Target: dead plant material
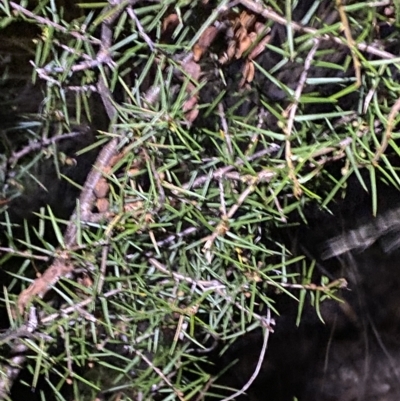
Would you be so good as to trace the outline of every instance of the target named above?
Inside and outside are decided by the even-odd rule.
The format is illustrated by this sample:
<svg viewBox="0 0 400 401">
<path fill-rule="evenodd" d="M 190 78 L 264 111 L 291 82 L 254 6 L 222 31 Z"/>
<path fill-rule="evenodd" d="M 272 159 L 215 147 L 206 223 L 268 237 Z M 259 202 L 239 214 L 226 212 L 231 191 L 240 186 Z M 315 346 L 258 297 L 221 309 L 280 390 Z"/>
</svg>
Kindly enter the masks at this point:
<svg viewBox="0 0 400 401">
<path fill-rule="evenodd" d="M 242 68 L 242 78 L 239 85 L 241 88 L 247 83 L 252 83 L 255 73 L 255 68 L 252 60 L 262 53 L 270 39 L 269 28 L 265 28 L 265 23 L 258 21 L 256 15 L 246 11 L 242 11 L 239 15 L 235 13 L 229 21 L 229 27 L 226 31 L 227 44 L 226 49 L 219 57 L 219 64 L 224 65 L 235 60 L 244 59 L 244 64 Z"/>
</svg>

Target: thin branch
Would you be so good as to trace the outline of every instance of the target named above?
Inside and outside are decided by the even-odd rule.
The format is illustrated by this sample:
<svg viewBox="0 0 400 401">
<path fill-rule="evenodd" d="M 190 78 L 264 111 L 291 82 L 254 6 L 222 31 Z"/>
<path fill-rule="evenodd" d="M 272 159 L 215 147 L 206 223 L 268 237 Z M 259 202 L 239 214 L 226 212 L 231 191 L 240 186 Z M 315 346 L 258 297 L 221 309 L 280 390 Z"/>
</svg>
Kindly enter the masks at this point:
<svg viewBox="0 0 400 401">
<path fill-rule="evenodd" d="M 167 385 L 173 390 L 175 394 L 181 401 L 185 401 L 184 395 L 181 391 L 176 389 L 174 386 L 161 370 L 161 369 L 154 365 L 152 361 L 143 354 L 140 350 L 134 349 L 134 351 L 148 366 L 152 368 Z"/>
<path fill-rule="evenodd" d="M 128 7 L 127 10 L 128 15 L 134 20 L 137 27 L 140 35 L 147 44 L 152 52 L 153 50 L 154 52 L 154 44 L 150 38 L 145 32 L 143 27 L 132 8 L 133 7 Z"/>
<path fill-rule="evenodd" d="M 0 400 L 9 399 L 8 395 L 14 382 L 19 375 L 21 369 L 25 363 L 29 347 L 23 343 L 21 341 L 19 337 L 23 336 L 32 336 L 38 325 L 38 321 L 36 313 L 36 308 L 30 308 L 29 316 L 25 324 L 22 325 L 19 329 L 10 331 L 11 338 L 3 337 L 3 342 L 10 339 L 15 339 L 16 341 L 11 346 L 11 355 L 7 362 L 0 364 L 1 377 L 0 378 Z M 13 333 L 17 333 L 17 337 L 13 337 Z"/>
<path fill-rule="evenodd" d="M 352 36 L 351 30 L 347 16 L 346 11 L 345 13 L 344 6 L 341 0 L 336 0 L 336 5 L 338 9 L 348 46 L 352 55 L 353 63 L 354 68 L 356 76 L 356 88 L 359 88 L 361 85 L 361 64 L 356 53 L 355 48 L 356 44 Z"/>
<path fill-rule="evenodd" d="M 215 179 L 219 179 L 225 176 L 225 174 L 233 170 L 237 167 L 242 165 L 246 162 L 250 162 L 261 158 L 265 156 L 270 154 L 275 153 L 280 149 L 280 146 L 272 143 L 269 147 L 257 152 L 252 155 L 247 157 L 244 160 L 237 158 L 234 165 L 226 166 L 222 167 L 214 172 L 213 171 L 212 178 Z M 210 179 L 210 177 L 208 174 L 199 177 L 191 183 L 186 183 L 181 187 L 184 189 L 194 189 L 199 187 Z"/>
<path fill-rule="evenodd" d="M 8 161 L 10 165 L 15 164 L 18 160 L 27 155 L 46 146 L 48 146 L 60 141 L 67 139 L 75 138 L 75 137 L 87 134 L 87 130 L 83 131 L 66 133 L 42 140 L 39 142 L 33 142 L 26 146 L 18 152 L 14 152 Z"/>
<path fill-rule="evenodd" d="M 284 131 L 286 137 L 285 144 L 285 157 L 289 172 L 288 174 L 294 186 L 293 191 L 296 198 L 299 198 L 302 192 L 300 185 L 297 179 L 295 170 L 292 158 L 291 145 L 290 141 L 294 124 L 294 121 L 296 114 L 301 95 L 305 86 L 309 70 L 311 66 L 311 63 L 317 50 L 319 46 L 319 40 L 314 39 L 314 44 L 307 56 L 305 60 L 304 67 L 294 94 L 294 100 L 292 104 L 283 113 L 285 118 L 289 113 L 287 124 Z"/>
<path fill-rule="evenodd" d="M 400 98 L 398 98 L 394 105 L 392 107 L 388 117 L 387 127 L 383 136 L 381 144 L 377 150 L 372 161 L 373 164 L 376 165 L 388 146 L 388 143 L 391 137 L 394 126 L 394 122 L 396 117 L 400 110 Z"/>
<path fill-rule="evenodd" d="M 52 21 L 47 18 L 41 17 L 33 13 L 15 2 L 12 1 L 8 4 L 15 10 L 36 21 L 41 25 L 42 25 L 54 28 L 61 32 L 72 36 L 77 39 L 89 42 L 96 45 L 101 45 L 101 40 L 97 39 L 98 38 L 89 37 L 75 31 L 71 31 L 63 26 Z"/>
<path fill-rule="evenodd" d="M 50 258 L 48 256 L 44 256 L 34 255 L 29 251 L 19 251 L 13 248 L 9 247 L 0 247 L 0 252 L 3 252 L 9 255 L 12 255 L 22 257 L 28 259 L 40 260 L 43 261 L 48 262 Z"/>
<path fill-rule="evenodd" d="M 164 265 L 157 260 L 153 258 L 149 258 L 148 260 L 150 264 L 160 271 L 168 276 L 172 277 L 179 282 L 180 281 L 184 281 L 190 284 L 196 284 L 203 292 L 212 291 L 218 294 L 224 298 L 228 302 L 233 305 L 246 314 L 251 318 L 259 321 L 263 326 L 267 324 L 269 330 L 273 333 L 273 327 L 275 323 L 274 319 L 270 319 L 269 321 L 266 321 L 265 317 L 258 314 L 253 311 L 249 310 L 238 302 L 235 301 L 231 296 L 226 293 L 227 286 L 223 284 L 216 279 L 210 280 L 200 280 L 194 279 L 190 277 L 170 270 Z M 235 291 L 240 292 L 245 289 L 246 284 L 235 289 Z"/>
<path fill-rule="evenodd" d="M 235 204 L 231 207 L 226 215 L 222 217 L 221 221 L 216 227 L 213 233 L 205 239 L 205 244 L 203 248 L 203 252 L 205 252 L 208 262 L 211 263 L 212 259 L 211 249 L 216 239 L 220 236 L 224 236 L 229 230 L 229 221 L 235 214 L 246 199 L 256 188 L 257 177 L 240 195 L 238 199 Z"/>
<path fill-rule="evenodd" d="M 85 221 L 90 220 L 90 217 L 94 201 L 96 197 L 94 191 L 98 182 L 103 175 L 103 173 L 110 164 L 113 157 L 117 151 L 119 141 L 118 138 L 113 138 L 101 151 L 96 161 L 94 166 L 88 175 L 79 199 L 79 206 L 75 211 L 72 216 L 67 227 L 64 237 L 64 243 L 67 248 L 70 248 L 76 245 L 76 238 L 79 224 L 78 219 Z"/>
<path fill-rule="evenodd" d="M 251 385 L 255 380 L 260 372 L 262 365 L 264 361 L 268 343 L 270 333 L 271 319 L 271 313 L 269 307 L 268 310 L 266 321 L 269 322 L 265 325 L 264 329 L 263 344 L 259 356 L 256 367 L 252 375 L 246 384 L 240 390 L 228 397 L 223 399 L 222 401 L 230 401 L 238 397 L 243 394 L 249 389 Z"/>
</svg>

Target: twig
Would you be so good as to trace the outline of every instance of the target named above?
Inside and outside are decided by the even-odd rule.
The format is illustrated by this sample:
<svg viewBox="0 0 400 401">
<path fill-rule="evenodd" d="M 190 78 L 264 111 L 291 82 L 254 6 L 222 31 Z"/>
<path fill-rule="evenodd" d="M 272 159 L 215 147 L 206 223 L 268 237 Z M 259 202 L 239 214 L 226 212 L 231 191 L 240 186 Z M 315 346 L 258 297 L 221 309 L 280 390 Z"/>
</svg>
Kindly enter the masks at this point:
<svg viewBox="0 0 400 401">
<path fill-rule="evenodd" d="M 68 307 L 64 309 L 61 309 L 57 312 L 47 316 L 41 319 L 41 324 L 46 324 L 50 323 L 55 320 L 60 318 L 60 316 L 67 316 L 67 315 L 75 312 L 80 310 L 81 309 L 85 306 L 93 302 L 95 298 L 92 295 L 84 300 L 78 303 Z M 104 298 L 108 298 L 119 293 L 123 291 L 122 287 L 117 289 L 114 289 L 107 292 L 102 295 Z"/>
<path fill-rule="evenodd" d="M 222 167 L 214 172 L 213 171 L 212 178 L 215 179 L 219 179 L 223 177 L 227 173 L 233 170 L 238 166 L 240 166 L 248 162 L 253 161 L 276 152 L 280 149 L 280 146 L 272 143 L 269 147 L 257 152 L 252 155 L 247 157 L 244 160 L 237 158 L 234 165 Z M 199 187 L 210 179 L 210 177 L 208 174 L 199 177 L 191 183 L 185 183 L 182 187 L 185 189 L 193 189 Z"/>
<path fill-rule="evenodd" d="M 71 35 L 77 39 L 89 42 L 96 45 L 101 45 L 101 40 L 92 37 L 88 37 L 75 31 L 72 31 L 59 24 L 56 23 L 46 18 L 36 15 L 32 12 L 28 10 L 24 7 L 12 1 L 8 4 L 15 10 L 23 14 L 30 18 L 34 19 L 36 21 L 41 25 L 48 26 L 54 28 L 63 33 Z"/>
<path fill-rule="evenodd" d="M 108 53 L 105 53 L 100 50 L 97 54 L 95 59 L 88 60 L 78 64 L 76 64 L 68 68 L 68 71 L 73 72 L 80 72 L 85 70 L 94 69 L 99 67 L 104 64 L 112 67 L 116 65 L 115 64 Z M 66 72 L 66 68 L 63 67 L 47 66 L 43 68 L 37 67 L 35 63 L 31 61 L 31 65 L 33 66 L 40 77 L 45 80 L 50 82 L 57 83 L 57 86 L 61 86 L 60 82 L 49 76 L 50 73 L 57 73 L 61 74 Z"/>
<path fill-rule="evenodd" d="M 79 199 L 79 203 L 71 217 L 64 235 L 64 251 L 57 250 L 54 261 L 41 276 L 33 281 L 30 286 L 20 293 L 17 303 L 18 310 L 22 315 L 26 307 L 35 296 L 43 297 L 51 287 L 55 285 L 60 278 L 68 276 L 75 268 L 70 258 L 70 250 L 77 245 L 77 239 L 78 227 L 80 220 L 89 220 L 95 198 L 94 191 L 97 183 L 117 150 L 119 139 L 116 135 L 104 146 L 87 178 Z M 80 65 L 74 65 L 76 71 L 88 68 L 99 67 L 100 71 L 97 87 L 106 112 L 112 124 L 114 123 L 117 113 L 107 82 L 108 72 L 108 66 L 113 65 L 109 50 L 112 45 L 112 29 L 111 24 L 126 5 L 133 4 L 135 0 L 130 0 L 112 14 L 110 19 L 107 14 L 111 6 L 104 10 L 106 17 L 102 23 L 101 30 L 101 40 L 97 39 L 87 38 L 82 34 L 68 30 L 64 27 L 45 18 L 37 16 L 14 2 L 10 2 L 11 7 L 17 11 L 45 26 L 49 26 L 63 33 L 68 34 L 78 39 L 100 45 L 100 50 L 93 61 L 87 61 Z M 23 344 L 17 344 L 12 350 L 12 354 L 10 358 L 10 363 L 3 367 L 0 382 L 0 400 L 6 398 L 26 359 L 28 347 Z M 43 146 L 43 142 L 39 144 L 32 144 L 13 156 L 14 162 L 25 155 Z M 39 76 L 59 86 L 57 81 L 49 77 L 47 69 L 37 69 Z M 51 138 L 49 144 L 66 137 L 67 135 Z M 102 269 L 105 263 L 106 251 L 103 252 Z M 71 356 L 68 356 L 68 364 L 70 365 Z M 74 304 L 74 309 L 78 310 L 79 306 Z M 100 289 L 103 283 L 101 280 L 99 286 Z M 71 132 L 70 137 L 76 134 Z"/>
<path fill-rule="evenodd" d="M 344 9 L 344 4 L 343 6 L 342 0 L 336 0 L 336 5 L 339 11 L 339 13 L 343 27 L 348 46 L 352 55 L 353 63 L 354 68 L 356 76 L 356 88 L 359 88 L 361 85 L 361 64 L 356 53 L 355 48 L 355 42 L 352 35 L 347 15 Z"/>
<path fill-rule="evenodd" d="M 79 206 L 73 214 L 69 222 L 64 238 L 64 243 L 67 248 L 70 248 L 76 244 L 76 238 L 78 230 L 78 220 L 90 220 L 90 216 L 94 201 L 96 197 L 94 191 L 97 183 L 110 163 L 114 155 L 116 154 L 119 141 L 118 138 L 114 138 L 105 146 L 104 146 L 97 158 L 94 166 L 88 175 L 79 199 Z"/>
<path fill-rule="evenodd" d="M 183 393 L 179 390 L 177 390 L 174 386 L 161 370 L 158 367 L 154 365 L 150 359 L 149 359 L 139 350 L 134 349 L 134 351 L 147 365 L 153 369 L 168 386 L 173 390 L 176 395 L 181 401 L 185 401 L 185 399 Z"/>
<path fill-rule="evenodd" d="M 75 137 L 87 134 L 87 130 L 79 132 L 71 132 L 45 139 L 39 142 L 33 142 L 26 146 L 18 152 L 14 152 L 8 161 L 10 165 L 15 164 L 18 160 L 32 152 L 41 149 L 46 146 L 48 146 L 60 141 L 67 139 L 75 138 Z"/>
<path fill-rule="evenodd" d="M 201 401 L 205 399 L 205 395 L 215 380 L 216 379 L 210 378 L 205 385 L 199 392 L 198 396 L 193 400 L 196 401 Z"/>
<path fill-rule="evenodd" d="M 262 316 L 254 312 L 249 310 L 238 302 L 235 301 L 231 296 L 226 293 L 227 286 L 223 284 L 219 281 L 215 279 L 213 280 L 198 280 L 170 270 L 165 266 L 157 260 L 153 258 L 149 258 L 148 260 L 150 264 L 160 271 L 168 276 L 172 277 L 179 282 L 180 281 L 184 281 L 190 284 L 196 284 L 203 292 L 212 291 L 218 294 L 224 298 L 228 302 L 233 305 L 253 319 L 253 318 L 259 321 L 264 325 L 268 323 L 268 329 L 273 333 L 273 327 L 275 323 L 274 319 L 270 319 L 270 321 L 266 323 L 265 317 Z M 234 289 L 239 292 L 246 288 L 246 284 Z"/>
<path fill-rule="evenodd" d="M 11 331 L 11 338 L 6 337 L 7 341 L 11 339 L 16 339 L 15 343 L 11 347 L 11 355 L 6 363 L 0 365 L 1 376 L 0 381 L 0 401 L 8 399 L 7 395 L 11 389 L 12 385 L 20 373 L 20 371 L 26 360 L 29 347 L 20 341 L 19 342 L 19 337 L 26 336 L 31 336 L 37 328 L 38 322 L 36 313 L 36 309 L 32 307 L 30 310 L 29 316 L 26 323 L 22 325 L 19 329 Z M 18 334 L 16 337 L 12 335 L 14 333 Z M 4 335 L 2 340 L 5 340 Z"/>
<path fill-rule="evenodd" d="M 69 259 L 69 250 L 77 244 L 78 220 L 89 220 L 95 197 L 94 191 L 97 183 L 102 176 L 103 172 L 109 165 L 117 150 L 118 144 L 118 137 L 114 137 L 107 145 L 105 145 L 98 156 L 94 166 L 88 175 L 79 199 L 79 204 L 72 215 L 64 235 L 64 243 L 65 249 L 61 252 L 57 256 L 53 264 L 44 272 L 42 276 L 33 281 L 30 286 L 19 295 L 18 302 L 18 309 L 22 315 L 27 304 L 31 301 L 33 297 L 38 295 L 43 297 L 50 287 L 56 284 L 60 278 L 67 276 L 74 270 L 74 266 Z M 98 86 L 100 95 L 109 118 L 113 122 L 117 113 L 112 101 L 112 96 L 107 86 L 105 77 L 106 71 L 100 74 Z M 100 51 L 107 54 L 109 48 L 112 44 L 112 31 L 111 26 L 105 22 L 102 24 L 101 39 L 102 46 Z"/>
<path fill-rule="evenodd" d="M 152 52 L 154 51 L 154 44 L 144 30 L 143 26 L 142 25 L 134 12 L 132 8 L 133 7 L 128 7 L 127 10 L 128 15 L 134 20 L 138 29 L 140 35 L 147 44 Z"/>
<path fill-rule="evenodd" d="M 14 249 L 10 247 L 0 247 L 0 252 L 3 252 L 9 255 L 13 255 L 23 257 L 27 259 L 31 259 L 44 261 L 48 262 L 50 258 L 48 256 L 44 256 L 34 255 L 28 251 L 19 251 Z"/>
<path fill-rule="evenodd" d="M 387 126 L 384 134 L 382 140 L 380 147 L 377 150 L 372 161 L 372 162 L 376 166 L 380 158 L 385 151 L 388 145 L 389 140 L 390 140 L 393 129 L 394 123 L 394 121 L 397 115 L 400 110 L 400 99 L 399 97 L 391 109 L 390 113 L 389 113 Z"/>
<path fill-rule="evenodd" d="M 257 184 L 261 182 L 265 182 L 270 180 L 277 174 L 274 171 L 267 169 L 260 171 L 255 177 L 250 177 L 250 183 L 244 191 L 240 195 L 238 199 L 234 205 L 232 205 L 228 212 L 221 220 L 211 235 L 204 239 L 206 242 L 203 249 L 209 262 L 211 262 L 212 258 L 210 251 L 213 244 L 218 236 L 225 235 L 229 228 L 229 220 L 233 217 L 249 195 L 256 189 Z M 277 168 L 283 168 L 284 164 L 276 167 Z"/>
<path fill-rule="evenodd" d="M 271 329 L 270 330 L 271 324 L 271 313 L 269 307 L 268 309 L 266 321 L 268 323 L 263 327 L 264 332 L 264 336 L 263 343 L 257 363 L 256 367 L 252 375 L 245 385 L 241 389 L 230 396 L 221 401 L 229 401 L 234 399 L 245 393 L 249 389 L 251 385 L 257 377 L 261 369 L 263 361 L 264 361 L 265 355 L 267 348 L 269 337 Z"/>
<path fill-rule="evenodd" d="M 284 223 L 287 223 L 287 219 L 284 213 L 284 211 L 281 205 L 278 197 L 274 195 L 274 192 L 272 188 L 269 188 L 269 191 L 273 197 L 274 202 L 277 209 L 281 217 L 281 221 Z"/>
<path fill-rule="evenodd" d="M 340 278 L 333 281 L 326 285 L 318 285 L 313 283 L 303 284 L 281 283 L 277 283 L 272 280 L 268 279 L 267 282 L 271 285 L 278 288 L 282 287 L 286 288 L 295 289 L 306 290 L 325 293 L 329 293 L 333 288 L 337 288 L 341 289 L 346 288 L 348 284 L 346 279 Z"/>
<path fill-rule="evenodd" d="M 58 256 L 52 265 L 46 269 L 46 271 L 38 278 L 33 281 L 30 286 L 20 293 L 17 304 L 19 312 L 22 315 L 27 305 L 29 304 L 33 297 L 38 296 L 43 297 L 52 286 L 57 283 L 60 278 L 67 276 L 73 271 L 74 267 L 69 260 L 69 256 L 65 251 Z"/>
<path fill-rule="evenodd" d="M 203 248 L 203 252 L 205 252 L 208 261 L 210 264 L 212 260 L 211 249 L 213 244 L 218 236 L 224 236 L 229 229 L 229 219 L 231 219 L 246 199 L 256 188 L 256 184 L 257 178 L 255 178 L 251 184 L 241 193 L 238 199 L 234 205 L 230 208 L 227 214 L 223 216 L 220 222 L 216 227 L 213 233 L 205 239 L 206 242 Z"/>
<path fill-rule="evenodd" d="M 294 94 L 294 100 L 292 104 L 283 113 L 285 118 L 289 113 L 287 124 L 284 130 L 286 138 L 285 141 L 285 157 L 286 161 L 289 171 L 289 177 L 292 182 L 294 186 L 293 191 L 296 198 L 299 198 L 302 192 L 301 188 L 296 176 L 295 169 L 293 163 L 291 149 L 291 144 L 290 139 L 292 132 L 297 109 L 300 98 L 307 79 L 309 69 L 310 69 L 312 61 L 317 50 L 319 46 L 319 40 L 314 39 L 314 44 L 307 56 L 305 60 L 304 67 Z"/>
<path fill-rule="evenodd" d="M 1 366 L 2 375 L 0 381 L 0 400 L 9 400 L 9 397 L 7 395 L 11 389 L 12 385 L 19 375 L 20 371 L 26 360 L 26 355 L 30 347 L 22 343 L 17 343 L 12 349 L 11 355 L 9 358 L 9 363 L 5 366 Z"/>
<path fill-rule="evenodd" d="M 222 103 L 219 103 L 218 108 L 218 110 L 221 121 L 222 128 L 224 136 L 224 139 L 227 147 L 228 153 L 232 158 L 233 156 L 233 152 L 232 143 L 226 118 L 223 105 Z"/>
</svg>

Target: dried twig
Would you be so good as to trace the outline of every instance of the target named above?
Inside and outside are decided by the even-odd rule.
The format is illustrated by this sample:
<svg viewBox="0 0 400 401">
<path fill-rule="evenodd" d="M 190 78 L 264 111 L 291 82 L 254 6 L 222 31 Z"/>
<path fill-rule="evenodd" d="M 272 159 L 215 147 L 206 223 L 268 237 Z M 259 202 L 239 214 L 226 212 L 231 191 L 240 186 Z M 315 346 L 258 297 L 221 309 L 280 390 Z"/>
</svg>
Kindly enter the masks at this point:
<svg viewBox="0 0 400 401">
<path fill-rule="evenodd" d="M 256 367 L 253 373 L 250 378 L 244 386 L 238 391 L 228 397 L 223 399 L 223 401 L 229 401 L 234 399 L 245 393 L 249 389 L 251 385 L 257 377 L 260 372 L 265 356 L 267 348 L 269 337 L 271 331 L 270 326 L 271 328 L 271 314 L 270 309 L 268 309 L 267 316 L 263 325 L 264 336 L 263 337 L 263 344 L 259 356 Z"/>
<path fill-rule="evenodd" d="M 22 257 L 27 259 L 38 260 L 47 262 L 49 261 L 49 257 L 48 256 L 44 256 L 34 255 L 29 251 L 19 251 L 13 248 L 9 247 L 0 247 L 0 252 L 4 252 L 5 254 L 17 256 Z"/>
</svg>

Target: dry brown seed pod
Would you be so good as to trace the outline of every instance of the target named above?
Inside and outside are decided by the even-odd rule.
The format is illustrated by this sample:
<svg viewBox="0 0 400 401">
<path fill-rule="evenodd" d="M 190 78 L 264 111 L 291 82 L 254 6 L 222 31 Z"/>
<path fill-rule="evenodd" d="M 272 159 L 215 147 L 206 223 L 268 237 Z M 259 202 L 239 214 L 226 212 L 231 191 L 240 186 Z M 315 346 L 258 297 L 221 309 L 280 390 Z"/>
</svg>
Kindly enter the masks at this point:
<svg viewBox="0 0 400 401">
<path fill-rule="evenodd" d="M 196 96 L 192 96 L 192 97 L 185 101 L 182 108 L 184 112 L 191 110 L 196 106 L 197 102 L 198 101 Z"/>
<path fill-rule="evenodd" d="M 186 120 L 190 123 L 194 122 L 197 117 L 199 113 L 199 111 L 198 109 L 194 109 L 185 114 L 185 116 Z"/>
<path fill-rule="evenodd" d="M 235 36 L 238 41 L 241 42 L 244 38 L 248 36 L 248 34 L 247 29 L 243 27 L 239 27 L 235 32 Z"/>
<path fill-rule="evenodd" d="M 103 198 L 107 196 L 109 189 L 109 185 L 104 177 L 102 177 L 97 183 L 94 190 L 95 196 L 98 198 Z"/>
<path fill-rule="evenodd" d="M 199 80 L 201 73 L 201 68 L 199 64 L 192 60 L 187 60 L 189 61 L 182 62 L 181 67 L 192 80 L 197 81 Z"/>
<path fill-rule="evenodd" d="M 255 58 L 264 51 L 266 44 L 268 44 L 270 40 L 271 36 L 272 35 L 267 35 L 252 49 L 248 57 L 248 58 L 252 60 Z"/>
<path fill-rule="evenodd" d="M 240 86 L 242 86 L 246 83 L 245 82 L 251 83 L 253 81 L 255 73 L 255 68 L 253 62 L 249 61 L 251 60 L 246 60 L 246 62 L 243 68 L 243 77 L 240 83 Z"/>
<path fill-rule="evenodd" d="M 213 26 L 209 26 L 200 37 L 197 43 L 201 46 L 205 48 L 207 48 L 211 45 L 215 38 L 218 33 L 218 31 L 217 27 Z"/>
<path fill-rule="evenodd" d="M 199 61 L 202 56 L 206 51 L 215 39 L 218 33 L 218 29 L 214 26 L 209 26 L 200 37 L 198 41 L 193 47 L 193 58 L 195 62 Z"/>
<path fill-rule="evenodd" d="M 242 57 L 243 53 L 247 51 L 251 46 L 252 45 L 252 41 L 250 37 L 249 36 L 245 36 L 242 41 L 239 42 L 239 45 L 236 51 L 235 55 L 236 59 L 238 59 Z"/>
<path fill-rule="evenodd" d="M 251 27 L 254 23 L 256 19 L 256 16 L 253 14 L 249 14 L 245 11 L 243 11 L 240 15 L 239 19 L 242 26 L 246 28 L 247 29 Z"/>
<path fill-rule="evenodd" d="M 109 209 L 109 203 L 108 199 L 104 198 L 99 198 L 101 199 L 97 199 L 96 203 L 96 207 L 97 207 L 99 213 L 104 213 L 108 211 Z"/>
<path fill-rule="evenodd" d="M 198 62 L 201 58 L 205 51 L 205 49 L 201 46 L 199 44 L 195 44 L 193 47 L 192 51 L 193 53 L 193 60 L 196 62 Z"/>
</svg>

